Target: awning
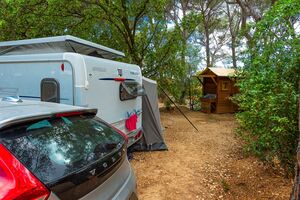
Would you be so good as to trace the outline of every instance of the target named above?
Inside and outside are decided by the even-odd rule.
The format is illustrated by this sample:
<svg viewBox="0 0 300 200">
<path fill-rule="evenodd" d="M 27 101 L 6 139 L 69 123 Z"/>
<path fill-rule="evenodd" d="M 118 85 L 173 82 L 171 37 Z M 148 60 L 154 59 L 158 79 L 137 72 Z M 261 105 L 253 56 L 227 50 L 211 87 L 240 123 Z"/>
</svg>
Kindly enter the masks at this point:
<svg viewBox="0 0 300 200">
<path fill-rule="evenodd" d="M 0 55 L 16 55 L 33 54 L 50 53 L 54 53 L 73 52 L 81 54 L 108 59 L 113 59 L 125 56 L 124 53 L 110 48 L 69 35 L 63 36 L 49 37 L 43 38 L 31 39 L 12 41 L 0 42 Z"/>
</svg>

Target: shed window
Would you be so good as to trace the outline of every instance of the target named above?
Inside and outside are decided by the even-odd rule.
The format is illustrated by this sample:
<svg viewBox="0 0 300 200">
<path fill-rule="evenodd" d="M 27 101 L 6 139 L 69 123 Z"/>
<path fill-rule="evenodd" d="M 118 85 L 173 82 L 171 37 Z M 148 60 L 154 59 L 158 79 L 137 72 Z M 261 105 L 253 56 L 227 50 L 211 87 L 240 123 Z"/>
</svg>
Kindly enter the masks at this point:
<svg viewBox="0 0 300 200">
<path fill-rule="evenodd" d="M 133 99 L 137 97 L 137 96 L 141 96 L 144 95 L 144 90 L 140 84 L 138 82 L 134 81 L 125 81 L 120 84 L 120 100 L 123 101 Z"/>
<path fill-rule="evenodd" d="M 224 91 L 226 91 L 230 89 L 230 82 L 228 81 L 222 81 L 221 85 L 221 89 Z"/>
<path fill-rule="evenodd" d="M 46 78 L 41 81 L 41 101 L 51 102 L 60 103 L 60 86 L 58 81 L 52 78 Z"/>
</svg>

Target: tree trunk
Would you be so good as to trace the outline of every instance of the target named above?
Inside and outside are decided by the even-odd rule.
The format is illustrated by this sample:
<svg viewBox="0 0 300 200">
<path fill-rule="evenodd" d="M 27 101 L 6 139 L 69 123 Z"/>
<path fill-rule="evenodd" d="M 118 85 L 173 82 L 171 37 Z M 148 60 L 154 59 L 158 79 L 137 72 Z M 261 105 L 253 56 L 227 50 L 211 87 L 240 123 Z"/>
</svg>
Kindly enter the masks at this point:
<svg viewBox="0 0 300 200">
<path fill-rule="evenodd" d="M 232 56 L 233 68 L 236 69 L 237 68 L 237 64 L 236 51 L 236 37 L 234 36 L 232 36 L 232 46 L 231 44 Z"/>
<path fill-rule="evenodd" d="M 241 22 L 241 19 L 236 22 L 234 20 L 236 16 L 234 13 L 235 9 L 233 11 L 231 15 L 231 11 L 229 7 L 229 3 L 227 2 L 226 4 L 228 20 L 229 22 L 229 27 L 231 38 L 231 48 L 232 60 L 233 68 L 236 69 L 237 67 L 236 49 L 237 44 L 236 43 L 236 36 L 238 35 L 240 22 Z"/>
<path fill-rule="evenodd" d="M 183 43 L 183 48 L 181 58 L 181 62 L 186 68 L 186 62 L 185 57 L 187 53 L 187 46 L 188 32 L 184 26 L 182 31 Z M 191 88 L 191 70 L 189 65 L 188 72 L 188 85 L 189 102 L 189 106 L 192 111 L 193 109 L 192 105 Z M 181 1 L 182 11 L 183 19 L 186 15 L 186 13 L 188 9 L 188 5 L 189 1 Z M 186 83 L 185 85 L 185 91 L 186 89 Z"/>
<path fill-rule="evenodd" d="M 205 43 L 206 53 L 206 61 L 207 67 L 211 67 L 210 52 L 210 44 L 209 31 L 207 27 L 205 27 L 205 35 L 206 39 Z"/>
</svg>

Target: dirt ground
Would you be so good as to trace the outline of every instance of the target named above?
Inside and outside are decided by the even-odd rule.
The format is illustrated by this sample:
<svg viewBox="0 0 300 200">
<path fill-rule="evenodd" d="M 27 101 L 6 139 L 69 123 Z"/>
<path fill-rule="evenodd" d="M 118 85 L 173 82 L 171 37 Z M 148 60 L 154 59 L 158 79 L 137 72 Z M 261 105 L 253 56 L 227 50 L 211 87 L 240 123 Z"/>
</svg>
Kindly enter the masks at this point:
<svg viewBox="0 0 300 200">
<path fill-rule="evenodd" d="M 194 112 L 184 109 L 184 111 L 187 115 L 198 128 L 200 132 L 196 132 L 190 124 L 177 111 L 161 112 L 162 125 L 165 129 L 164 131 L 165 139 L 169 149 L 168 151 L 153 152 L 134 152 L 133 157 L 132 164 L 137 177 L 138 196 L 142 200 L 164 200 L 201 199 L 205 200 L 210 199 L 278 199 L 289 199 L 292 184 L 292 180 L 283 177 L 283 175 L 270 168 L 265 166 L 255 158 L 251 157 L 245 157 L 242 152 L 241 145 L 233 131 L 236 126 L 233 114 L 206 114 L 199 112 Z"/>
</svg>

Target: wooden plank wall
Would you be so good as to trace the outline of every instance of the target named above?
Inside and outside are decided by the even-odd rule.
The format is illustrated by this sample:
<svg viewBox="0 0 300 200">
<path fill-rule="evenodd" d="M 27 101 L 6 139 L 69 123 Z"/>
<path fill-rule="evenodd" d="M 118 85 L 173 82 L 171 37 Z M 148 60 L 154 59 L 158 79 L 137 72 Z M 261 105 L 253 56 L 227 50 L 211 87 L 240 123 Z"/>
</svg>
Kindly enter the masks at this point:
<svg viewBox="0 0 300 200">
<path fill-rule="evenodd" d="M 230 97 L 239 92 L 238 88 L 235 85 L 235 81 L 231 79 L 228 77 L 220 77 L 216 76 L 213 72 L 209 71 L 206 72 L 206 73 L 202 75 L 203 77 L 203 96 L 207 94 L 216 94 L 217 98 L 216 101 L 216 108 L 215 113 L 233 113 L 237 111 L 238 109 L 237 105 L 236 105 L 231 101 Z M 228 84 L 228 88 L 229 89 L 225 90 L 222 89 L 222 85 L 225 80 Z M 203 103 L 203 106 L 205 106 L 205 103 Z M 212 77 L 207 77 L 210 76 Z"/>
<path fill-rule="evenodd" d="M 217 95 L 218 93 L 217 100 L 217 108 L 216 112 L 219 113 L 233 113 L 235 110 L 235 106 L 230 99 L 230 97 L 237 91 L 235 91 L 236 89 L 234 85 L 234 82 L 229 79 L 230 78 L 224 77 L 218 77 L 217 82 L 218 82 Z M 226 80 L 229 84 L 228 90 L 222 90 L 222 83 Z"/>
<path fill-rule="evenodd" d="M 216 94 L 217 92 L 217 87 L 216 85 L 211 78 L 209 78 L 205 77 L 203 80 L 203 95 L 208 94 L 208 93 L 211 94 Z"/>
</svg>

